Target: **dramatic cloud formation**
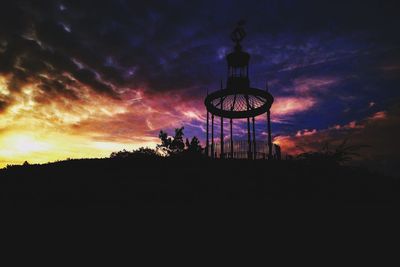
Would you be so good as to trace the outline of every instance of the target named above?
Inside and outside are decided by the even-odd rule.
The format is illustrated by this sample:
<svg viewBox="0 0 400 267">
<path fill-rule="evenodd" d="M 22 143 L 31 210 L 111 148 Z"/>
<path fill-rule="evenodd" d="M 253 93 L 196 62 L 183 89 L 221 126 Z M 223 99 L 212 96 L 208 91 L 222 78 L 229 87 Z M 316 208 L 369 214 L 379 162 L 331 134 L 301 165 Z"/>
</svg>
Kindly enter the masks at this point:
<svg viewBox="0 0 400 267">
<path fill-rule="evenodd" d="M 226 80 L 225 54 L 232 49 L 229 33 L 239 18 L 247 19 L 248 36 L 242 44 L 251 54 L 250 76 L 253 87 L 265 88 L 266 80 L 275 99 L 272 111 L 273 131 L 276 142 L 281 144 L 285 153 L 301 153 L 299 146 L 305 143 L 304 149 L 313 148 L 322 140 L 335 140 L 357 133 L 369 140 L 373 124 L 394 127 L 396 105 L 399 100 L 400 56 L 398 30 L 399 18 L 396 13 L 395 1 L 348 1 L 344 3 L 313 1 L 180 1 L 69 1 L 65 0 L 43 1 L 14 0 L 3 2 L 0 13 L 0 166 L 12 163 L 20 163 L 27 159 L 35 163 L 72 157 L 100 157 L 122 148 L 130 149 L 140 146 L 155 146 L 160 129 L 169 130 L 184 125 L 188 136 L 196 135 L 204 142 L 205 116 L 203 101 L 207 91 L 217 90 L 221 79 Z M 265 120 L 260 117 L 257 121 L 257 138 L 265 138 Z M 243 122 L 239 121 L 234 124 L 237 139 L 244 138 Z M 387 132 L 380 132 L 378 136 L 388 145 L 396 142 L 383 136 Z"/>
<path fill-rule="evenodd" d="M 365 118 L 359 121 L 352 121 L 344 125 L 337 125 L 320 131 L 314 130 L 306 130 L 299 131 L 294 135 L 284 135 L 276 137 L 275 142 L 285 147 L 286 151 L 292 154 L 296 154 L 311 151 L 320 150 L 324 145 L 329 144 L 333 146 L 340 144 L 345 140 L 351 145 L 359 146 L 364 148 L 359 150 L 360 155 L 359 159 L 369 167 L 373 167 L 389 174 L 393 174 L 397 175 L 399 170 L 398 163 L 400 159 L 399 148 L 397 139 L 400 133 L 400 105 L 396 105 L 390 112 L 391 116 L 385 111 L 376 112 L 373 116 Z"/>
</svg>

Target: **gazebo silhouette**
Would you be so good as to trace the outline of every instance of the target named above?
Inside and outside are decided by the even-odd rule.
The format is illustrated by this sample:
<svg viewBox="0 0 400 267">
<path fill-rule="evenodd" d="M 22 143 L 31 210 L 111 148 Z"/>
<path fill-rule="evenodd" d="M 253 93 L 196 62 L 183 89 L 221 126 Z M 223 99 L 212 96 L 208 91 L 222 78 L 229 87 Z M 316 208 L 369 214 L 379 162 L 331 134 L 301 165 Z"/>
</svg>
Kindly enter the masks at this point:
<svg viewBox="0 0 400 267">
<path fill-rule="evenodd" d="M 235 44 L 234 51 L 228 54 L 226 57 L 228 65 L 228 77 L 225 89 L 221 82 L 221 89 L 207 95 L 204 102 L 207 110 L 206 145 L 205 149 L 206 155 L 212 158 L 218 157 L 216 150 L 216 145 L 214 139 L 214 120 L 215 116 L 220 117 L 220 135 L 219 158 L 243 158 L 240 151 L 243 146 L 239 142 L 234 146 L 233 135 L 233 119 L 247 119 L 247 159 L 256 159 L 258 154 L 257 149 L 257 145 L 255 129 L 255 117 L 262 115 L 266 113 L 268 135 L 267 140 L 267 153 L 262 153 L 265 158 L 272 159 L 271 116 L 270 109 L 274 100 L 273 96 L 268 91 L 268 82 L 265 90 L 250 87 L 249 68 L 250 55 L 242 50 L 241 42 L 246 35 L 245 31 L 243 27 L 244 22 L 239 22 L 235 29 L 231 34 L 231 39 Z M 227 145 L 224 141 L 224 118 L 230 119 L 230 141 Z M 211 147 L 209 137 L 209 119 L 211 113 Z M 252 122 L 252 137 L 251 134 L 251 126 L 250 118 Z"/>
</svg>

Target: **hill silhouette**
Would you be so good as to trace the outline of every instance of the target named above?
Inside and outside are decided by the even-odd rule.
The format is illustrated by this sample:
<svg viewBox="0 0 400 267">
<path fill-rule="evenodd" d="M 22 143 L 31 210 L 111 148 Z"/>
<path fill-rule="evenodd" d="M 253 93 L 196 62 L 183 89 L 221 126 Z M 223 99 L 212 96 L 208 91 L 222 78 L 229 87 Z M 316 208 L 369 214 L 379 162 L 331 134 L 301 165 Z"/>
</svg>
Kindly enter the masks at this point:
<svg viewBox="0 0 400 267">
<path fill-rule="evenodd" d="M 300 161 L 265 161 L 192 159 L 178 158 L 116 158 L 112 159 L 71 160 L 41 165 L 14 166 L 0 171 L 0 203 L 4 206 L 81 207 L 98 207 L 173 206 L 190 205 L 216 207 L 220 205 L 246 206 L 250 205 L 273 206 L 292 205 L 355 206 L 390 206 L 399 204 L 399 181 L 392 178 L 358 168 L 327 164 L 312 165 L 308 162 Z"/>
<path fill-rule="evenodd" d="M 187 205 L 214 207 L 225 206 L 264 206 L 301 205 L 344 206 L 391 206 L 400 204 L 400 180 L 361 168 L 341 165 L 344 161 L 349 160 L 349 156 L 356 154 L 354 146 L 347 146 L 345 141 L 336 147 L 332 148 L 324 147 L 321 151 L 305 153 L 289 160 L 266 160 L 212 159 L 206 157 L 196 137 L 184 142 L 183 127 L 176 129 L 173 137 L 162 131 L 159 136 L 162 143 L 156 149 L 142 148 L 132 151 L 125 150 L 112 153 L 108 159 L 79 159 L 62 161 L 40 165 L 32 165 L 27 162 L 20 166 L 9 166 L 5 169 L 0 170 L 0 203 L 4 206 L 80 207 L 108 207 L 161 206 L 165 207 Z"/>
</svg>

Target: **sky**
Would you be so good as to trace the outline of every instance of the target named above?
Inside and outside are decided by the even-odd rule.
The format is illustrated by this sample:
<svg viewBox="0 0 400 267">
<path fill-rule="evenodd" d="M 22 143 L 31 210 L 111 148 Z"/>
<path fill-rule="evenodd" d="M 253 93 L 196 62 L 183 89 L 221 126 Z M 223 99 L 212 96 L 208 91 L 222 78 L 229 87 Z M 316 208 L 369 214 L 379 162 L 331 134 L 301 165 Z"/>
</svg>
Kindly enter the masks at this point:
<svg viewBox="0 0 400 267">
<path fill-rule="evenodd" d="M 184 126 L 186 137 L 198 136 L 204 145 L 206 111 L 203 103 L 206 94 L 219 89 L 220 81 L 226 82 L 226 55 L 234 48 L 229 36 L 238 21 L 244 18 L 247 35 L 242 44 L 244 49 L 251 54 L 250 77 L 252 87 L 265 88 L 266 80 L 275 99 L 271 112 L 274 142 L 281 145 L 283 153 L 295 154 L 320 148 L 326 142 L 334 143 L 345 139 L 352 143 L 370 146 L 363 154 L 366 160 L 379 162 L 385 166 L 398 155 L 400 80 L 400 38 L 397 30 L 400 23 L 395 1 L 293 1 L 286 0 L 250 1 L 126 1 L 122 0 L 104 1 L 34 1 L 15 0 L 3 1 L 0 11 L 0 167 L 24 162 L 41 163 L 69 158 L 106 157 L 112 152 L 124 149 L 131 150 L 143 146 L 155 147 L 160 129 L 172 133 L 174 128 Z M 256 130 L 258 140 L 266 139 L 265 117 L 258 117 Z M 235 140 L 245 139 L 244 123 L 239 121 L 234 124 Z"/>
</svg>

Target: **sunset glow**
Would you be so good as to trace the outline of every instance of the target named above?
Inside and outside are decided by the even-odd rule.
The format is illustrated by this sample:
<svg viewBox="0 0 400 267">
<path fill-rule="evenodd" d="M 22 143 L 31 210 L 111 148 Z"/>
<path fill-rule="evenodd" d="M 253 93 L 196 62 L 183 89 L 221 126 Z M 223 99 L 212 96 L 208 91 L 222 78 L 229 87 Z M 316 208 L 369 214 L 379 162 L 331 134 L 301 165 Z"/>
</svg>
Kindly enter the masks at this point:
<svg viewBox="0 0 400 267">
<path fill-rule="evenodd" d="M 377 142 L 377 135 L 389 134 L 398 117 L 400 60 L 398 39 L 394 39 L 395 24 L 376 19 L 376 6 L 367 4 L 364 11 L 356 14 L 348 10 L 359 10 L 359 4 L 347 6 L 333 3 L 317 8 L 318 3 L 308 4 L 286 1 L 280 5 L 269 1 L 254 1 L 245 8 L 238 2 L 227 3 L 201 1 L 193 8 L 189 2 L 161 1 L 157 3 L 118 1 L 54 1 L 36 2 L 17 0 L 4 3 L 0 12 L 0 139 L 0 169 L 8 164 L 42 163 L 70 158 L 92 158 L 107 157 L 113 152 L 124 149 L 131 150 L 144 146 L 154 148 L 159 142 L 158 136 L 160 129 L 171 133 L 178 127 L 185 126 L 185 138 L 197 136 L 204 146 L 206 113 L 203 100 L 207 94 L 219 89 L 221 81 L 226 84 L 226 55 L 234 48 L 228 34 L 239 18 L 247 18 L 249 32 L 242 44 L 251 55 L 249 76 L 253 87 L 268 89 L 275 98 L 271 111 L 273 142 L 282 146 L 282 153 L 296 155 L 305 151 L 316 149 L 324 142 L 334 142 L 341 138 L 348 138 L 372 146 L 393 146 L 393 140 L 383 144 Z M 256 140 L 266 140 L 266 118 L 261 116 L 256 118 Z M 246 122 L 239 120 L 234 123 L 234 140 L 246 140 Z M 229 16 L 220 12 L 227 9 Z M 216 130 L 220 127 L 217 117 Z"/>
</svg>

